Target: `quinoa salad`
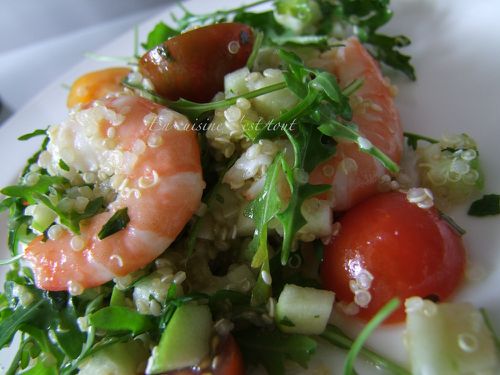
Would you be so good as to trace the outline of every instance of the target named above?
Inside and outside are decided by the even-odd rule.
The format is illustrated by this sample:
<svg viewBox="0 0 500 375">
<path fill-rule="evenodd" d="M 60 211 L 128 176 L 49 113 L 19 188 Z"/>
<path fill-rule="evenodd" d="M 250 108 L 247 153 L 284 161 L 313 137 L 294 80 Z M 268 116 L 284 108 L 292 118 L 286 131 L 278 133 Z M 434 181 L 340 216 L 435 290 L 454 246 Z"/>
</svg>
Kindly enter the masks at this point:
<svg viewBox="0 0 500 375">
<path fill-rule="evenodd" d="M 500 213 L 500 196 L 484 189 L 487 176 L 474 134 L 449 132 L 440 137 L 406 131 L 395 100 L 399 90 L 388 77 L 410 84 L 419 76 L 404 48 L 411 44 L 409 37 L 384 33 L 393 14 L 388 0 L 262 0 L 201 14 L 180 5 L 181 11 L 157 23 L 141 41 L 136 30 L 133 57 L 92 55 L 96 60 L 112 61 L 116 66 L 92 71 L 75 78 L 67 93 L 67 117 L 18 137 L 19 141 L 38 142 L 38 150 L 27 160 L 16 181 L 1 189 L 0 209 L 8 216 L 7 244 L 10 257 L 0 261 L 7 274 L 0 298 L 0 349 L 11 349 L 10 365 L 0 370 L 6 374 L 69 375 L 202 374 L 206 375 L 287 374 L 498 375 L 500 342 L 487 308 L 456 297 L 473 276 L 465 230 L 452 216 L 458 206 L 476 220 L 488 220 Z M 406 362 L 391 356 L 383 349 L 366 344 L 377 331 L 397 328 L 405 332 L 394 345 L 404 348 Z M 340 354 L 336 372 L 317 358 L 326 349 Z"/>
</svg>

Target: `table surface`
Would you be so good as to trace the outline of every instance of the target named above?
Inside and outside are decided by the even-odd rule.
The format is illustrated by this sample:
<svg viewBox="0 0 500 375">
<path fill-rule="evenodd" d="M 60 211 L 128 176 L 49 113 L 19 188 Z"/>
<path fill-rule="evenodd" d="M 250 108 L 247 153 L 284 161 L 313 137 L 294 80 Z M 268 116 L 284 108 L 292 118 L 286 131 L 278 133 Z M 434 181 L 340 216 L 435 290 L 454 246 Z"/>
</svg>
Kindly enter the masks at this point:
<svg viewBox="0 0 500 375">
<path fill-rule="evenodd" d="M 85 53 L 94 50 L 162 10 L 173 0 L 122 0 L 118 1 L 100 0 L 69 1 L 65 0 L 18 0 L 14 1 L 0 0 L 1 9 L 0 16 L 0 98 L 2 102 L 2 108 L 0 112 L 0 125 L 15 112 L 24 106 L 27 101 L 62 74 L 83 59 Z"/>
</svg>

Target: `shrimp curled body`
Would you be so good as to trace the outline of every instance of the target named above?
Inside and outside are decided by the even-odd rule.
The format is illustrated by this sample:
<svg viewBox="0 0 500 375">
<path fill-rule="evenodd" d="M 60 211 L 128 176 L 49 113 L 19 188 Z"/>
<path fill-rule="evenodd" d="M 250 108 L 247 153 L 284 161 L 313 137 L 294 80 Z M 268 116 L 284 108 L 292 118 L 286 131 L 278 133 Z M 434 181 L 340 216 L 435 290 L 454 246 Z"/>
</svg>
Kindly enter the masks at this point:
<svg viewBox="0 0 500 375">
<path fill-rule="evenodd" d="M 173 241 L 199 207 L 204 186 L 196 133 L 190 129 L 189 122 L 184 116 L 142 98 L 126 95 L 94 103 L 71 115 L 67 121 L 49 130 L 51 139 L 48 147 L 68 164 L 77 171 L 86 171 L 100 175 L 105 169 L 110 177 L 107 181 L 114 181 L 116 197 L 107 207 L 106 211 L 80 222 L 81 235 L 77 236 L 65 230 L 57 238 L 44 240 L 41 236 L 33 240 L 25 250 L 25 257 L 32 265 L 37 285 L 44 290 L 68 290 L 76 295 L 85 288 L 99 286 L 115 277 L 126 275 L 145 266 L 161 254 Z M 116 211 L 126 207 L 130 220 L 126 227 L 101 240 L 97 235 L 103 226 Z M 95 143 L 96 137 L 103 146 L 96 151 Z M 120 179 L 118 188 L 116 175 Z M 109 172 L 110 165 L 115 169 Z M 96 111 L 100 114 L 96 120 Z"/>
<path fill-rule="evenodd" d="M 403 149 L 403 132 L 398 112 L 395 106 L 392 89 L 380 72 L 379 66 L 362 45 L 356 38 L 350 38 L 345 41 L 345 45 L 328 51 L 309 64 L 322 68 L 336 75 L 342 88 L 359 78 L 363 79 L 363 85 L 351 98 L 351 105 L 353 109 L 353 122 L 359 126 L 359 132 L 371 143 L 379 148 L 395 162 L 399 162 Z M 314 184 L 332 184 L 331 198 L 334 209 L 341 211 L 346 210 L 366 198 L 379 192 L 381 179 L 388 177 L 387 172 L 383 166 L 369 154 L 361 152 L 356 144 L 340 140 L 337 146 L 337 152 L 334 157 L 318 166 L 311 174 L 310 182 Z"/>
</svg>

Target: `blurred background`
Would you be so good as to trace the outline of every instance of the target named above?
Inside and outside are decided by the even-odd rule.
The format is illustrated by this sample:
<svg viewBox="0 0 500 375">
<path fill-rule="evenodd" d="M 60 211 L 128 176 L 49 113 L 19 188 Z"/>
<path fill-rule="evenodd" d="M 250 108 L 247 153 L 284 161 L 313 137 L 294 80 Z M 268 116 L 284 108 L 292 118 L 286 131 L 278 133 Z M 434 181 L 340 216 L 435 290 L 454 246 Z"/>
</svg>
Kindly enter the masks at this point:
<svg viewBox="0 0 500 375">
<path fill-rule="evenodd" d="M 32 97 L 66 71 L 84 58 L 84 53 L 96 49 L 164 9 L 166 5 L 171 4 L 175 0 L 9 0 L 0 0 L 0 99 L 2 103 L 0 111 L 0 124 L 21 107 Z"/>
</svg>

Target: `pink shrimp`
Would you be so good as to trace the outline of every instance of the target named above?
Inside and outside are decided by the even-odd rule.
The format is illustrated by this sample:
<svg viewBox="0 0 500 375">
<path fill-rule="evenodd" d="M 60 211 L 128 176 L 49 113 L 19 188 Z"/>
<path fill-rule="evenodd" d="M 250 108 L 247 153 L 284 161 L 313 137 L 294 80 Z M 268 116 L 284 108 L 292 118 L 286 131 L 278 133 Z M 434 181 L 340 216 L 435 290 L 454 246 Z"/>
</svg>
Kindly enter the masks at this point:
<svg viewBox="0 0 500 375">
<path fill-rule="evenodd" d="M 363 86 L 355 93 L 351 104 L 353 108 L 353 122 L 359 125 L 359 130 L 361 134 L 390 157 L 394 162 L 399 162 L 403 148 L 403 135 L 399 115 L 395 106 L 390 86 L 383 77 L 376 62 L 356 38 L 349 38 L 345 43 L 344 47 L 335 48 L 322 54 L 320 58 L 313 61 L 311 65 L 325 69 L 338 77 L 339 84 L 344 87 L 358 78 L 363 78 Z M 331 184 L 333 188 L 330 196 L 335 210 L 345 210 L 378 191 L 380 179 L 388 173 L 381 164 L 371 156 L 360 151 L 356 144 L 348 142 L 340 141 L 337 147 L 337 152 L 334 157 L 318 166 L 311 174 L 310 182 L 314 184 Z"/>
<path fill-rule="evenodd" d="M 125 178 L 117 190 L 117 198 L 108 206 L 106 211 L 80 223 L 81 233 L 78 237 L 66 230 L 56 238 L 43 241 L 41 236 L 31 242 L 25 252 L 25 257 L 32 265 L 38 287 L 47 290 L 68 290 L 76 295 L 86 288 L 98 286 L 116 277 L 126 275 L 148 264 L 161 254 L 174 240 L 199 206 L 204 185 L 201 169 L 199 148 L 196 133 L 189 128 L 189 121 L 183 116 L 145 99 L 133 96 L 123 95 L 115 98 L 97 102 L 76 113 L 80 120 L 74 116 L 61 125 L 64 129 L 49 130 L 51 141 L 66 134 L 71 134 L 70 145 L 74 152 L 80 152 L 83 157 L 78 167 L 70 162 L 76 157 L 60 152 L 67 163 L 80 170 L 94 158 L 102 158 L 103 155 L 90 155 L 96 150 L 81 145 L 90 139 L 86 129 L 93 126 L 96 131 L 90 137 L 98 137 L 100 142 L 112 141 L 115 145 L 103 158 L 122 157 L 117 167 L 121 172 L 125 171 Z M 116 211 L 125 207 L 128 211 L 129 222 L 125 228 L 101 240 L 96 235 Z M 89 121 L 88 117 L 97 106 L 104 115 L 97 121 Z"/>
</svg>

